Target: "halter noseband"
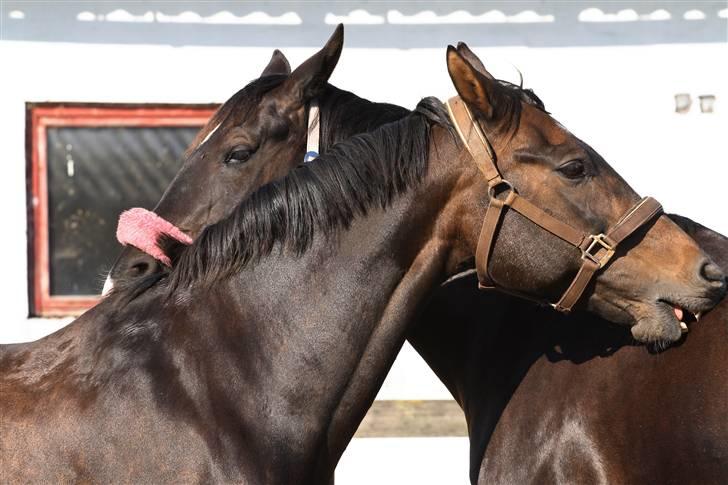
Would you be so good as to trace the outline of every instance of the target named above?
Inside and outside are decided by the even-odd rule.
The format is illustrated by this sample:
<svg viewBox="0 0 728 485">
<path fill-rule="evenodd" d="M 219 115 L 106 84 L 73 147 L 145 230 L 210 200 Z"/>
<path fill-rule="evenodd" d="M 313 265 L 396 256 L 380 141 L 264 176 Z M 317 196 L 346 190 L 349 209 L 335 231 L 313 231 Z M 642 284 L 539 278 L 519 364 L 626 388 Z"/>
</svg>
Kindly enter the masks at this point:
<svg viewBox="0 0 728 485">
<path fill-rule="evenodd" d="M 474 119 L 465 103 L 459 96 L 452 98 L 446 103 L 452 122 L 475 162 L 487 180 L 488 186 L 489 204 L 485 215 L 476 250 L 475 262 L 480 289 L 496 289 L 495 283 L 489 272 L 489 263 L 499 223 L 504 213 L 504 207 L 509 207 L 540 227 L 581 250 L 581 266 L 571 284 L 556 303 L 548 303 L 557 310 L 568 313 L 579 300 L 594 275 L 607 264 L 614 255 L 617 245 L 662 212 L 662 206 L 652 197 L 645 197 L 634 206 L 613 226 L 605 233 L 595 234 L 586 234 L 555 218 L 519 195 L 511 183 L 502 178 L 496 164 L 496 156 L 491 144 Z M 497 198 L 497 193 L 506 191 L 507 195 L 503 199 Z"/>
</svg>

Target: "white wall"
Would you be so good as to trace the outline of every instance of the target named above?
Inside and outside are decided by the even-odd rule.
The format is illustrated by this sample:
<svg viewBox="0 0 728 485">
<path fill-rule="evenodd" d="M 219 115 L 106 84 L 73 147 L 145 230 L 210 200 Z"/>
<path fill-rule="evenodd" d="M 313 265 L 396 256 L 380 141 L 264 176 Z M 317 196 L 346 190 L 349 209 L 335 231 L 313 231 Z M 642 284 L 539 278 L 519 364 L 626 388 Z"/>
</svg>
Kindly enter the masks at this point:
<svg viewBox="0 0 728 485">
<path fill-rule="evenodd" d="M 595 26 L 600 42 L 558 42 L 546 37 L 546 47 L 532 47 L 526 27 L 522 42 L 486 42 L 469 26 L 449 26 L 448 41 L 467 40 L 494 75 L 517 81 L 514 65 L 524 74 L 525 86 L 534 88 L 554 116 L 603 155 L 640 193 L 657 197 L 669 212 L 680 212 L 728 235 L 728 224 L 723 205 L 728 159 L 728 45 L 724 36 L 699 42 L 685 33 L 688 42 L 651 44 L 637 38 L 632 45 L 604 40 L 606 26 Z M 153 38 L 149 43 L 103 42 L 92 36 L 87 42 L 35 41 L 27 29 L 9 26 L 9 11 L 23 7 L 18 1 L 3 5 L 0 35 L 0 127 L 4 174 L 0 178 L 4 235 L 0 240 L 0 253 L 5 254 L 5 278 L 0 279 L 0 297 L 5 317 L 0 327 L 0 342 L 33 340 L 69 321 L 28 319 L 27 287 L 25 181 L 25 101 L 151 102 L 222 102 L 261 71 L 274 47 L 282 49 L 295 66 L 314 51 L 313 47 L 297 47 L 291 35 L 282 37 L 291 45 L 203 45 L 168 45 Z M 386 39 L 402 47 L 368 46 L 362 35 L 354 35 L 354 46 L 346 46 L 331 83 L 373 100 L 388 101 L 411 107 L 423 96 L 449 97 L 453 92 L 445 67 L 445 43 L 430 47 L 426 28 L 421 27 L 421 47 L 417 47 L 417 37 L 408 36 L 405 44 L 397 40 L 397 27 L 387 26 Z M 463 439 L 406 440 L 370 439 L 354 441 L 343 460 L 337 483 L 402 483 L 391 470 L 400 459 L 408 482 L 434 483 L 467 481 L 467 441 Z M 450 397 L 410 347 L 405 348 L 379 395 L 385 399 L 433 399 Z M 690 114 L 674 114 L 674 93 L 714 94 L 717 98 L 715 114 L 701 114 L 695 102 Z M 315 28 L 315 38 L 325 38 L 334 27 L 319 23 Z M 689 32 L 700 31 L 700 22 L 683 27 Z M 576 37 L 589 40 L 589 30 Z M 718 9 L 704 9 L 715 18 Z M 435 29 L 442 36 L 442 25 Z"/>
</svg>

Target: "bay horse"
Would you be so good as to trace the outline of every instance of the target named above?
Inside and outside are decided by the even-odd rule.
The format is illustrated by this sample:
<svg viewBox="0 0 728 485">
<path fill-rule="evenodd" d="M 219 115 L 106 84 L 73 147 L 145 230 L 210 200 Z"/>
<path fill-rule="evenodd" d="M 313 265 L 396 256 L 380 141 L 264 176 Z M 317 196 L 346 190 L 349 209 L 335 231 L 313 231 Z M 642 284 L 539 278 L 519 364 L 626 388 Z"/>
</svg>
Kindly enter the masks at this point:
<svg viewBox="0 0 728 485">
<path fill-rule="evenodd" d="M 544 308 L 500 295 L 483 295 L 473 288 L 474 278 L 463 278 L 439 288 L 419 322 L 408 332 L 408 339 L 451 392 L 466 414 L 471 446 L 471 483 L 607 483 L 722 484 L 728 475 L 728 421 L 724 412 L 728 393 L 728 354 L 725 350 L 728 334 L 728 301 L 724 301 L 690 326 L 689 334 L 665 352 L 648 352 L 636 345 L 629 334 L 622 329 L 585 313 L 564 317 Z M 702 246 L 724 271 L 728 271 L 728 238 L 674 214 L 671 218 Z"/>
<path fill-rule="evenodd" d="M 476 288 L 477 278 L 470 276 L 447 283 L 436 292 L 422 318 L 409 330 L 408 340 L 448 388 L 466 414 L 471 446 L 471 483 L 629 483 L 720 484 L 728 477 L 728 421 L 724 412 L 728 391 L 728 357 L 724 343 L 728 334 L 728 303 L 724 301 L 691 327 L 690 333 L 663 353 L 661 345 L 649 352 L 635 345 L 634 339 L 623 329 L 582 311 L 568 318 L 549 310 L 506 295 L 482 295 Z M 671 214 L 670 218 L 700 244 L 718 266 L 705 269 L 712 275 L 728 272 L 728 238 L 683 217 Z M 462 43 L 457 48 L 484 76 L 491 78 L 478 58 Z"/>
<path fill-rule="evenodd" d="M 258 190 L 222 221 L 205 229 L 193 244 L 172 250 L 174 267 L 117 290 L 69 326 L 37 342 L 3 347 L 0 351 L 0 382 L 3 391 L 0 465 L 12 481 L 84 480 L 166 482 L 171 480 L 321 483 L 330 479 L 334 465 L 374 397 L 411 324 L 434 289 L 474 258 L 487 207 L 495 203 L 479 165 L 457 140 L 444 105 L 430 97 L 405 118 L 336 145 L 329 153 Z M 502 170 L 531 200 L 583 230 L 601 229 L 641 211 L 636 195 L 605 163 L 536 105 L 521 104 L 521 92 L 501 85 L 483 90 L 476 72 L 453 47 L 447 48 L 448 69 L 458 92 L 478 119 L 491 120 L 496 112 L 514 132 L 504 150 L 507 131 L 492 139 L 497 154 L 517 148 L 521 154 L 548 146 L 569 149 L 587 158 L 591 176 L 576 184 L 572 170 L 503 164 Z M 662 217 L 651 218 L 598 276 L 584 298 L 591 311 L 619 319 L 640 340 L 671 339 L 680 326 L 660 313 L 663 306 L 644 290 L 656 273 L 662 280 L 662 298 L 679 298 L 691 312 L 709 309 L 717 300 L 716 283 L 703 277 L 708 258 L 678 227 Z M 505 288 L 551 298 L 578 268 L 571 247 L 556 242 L 536 246 L 529 222 L 506 215 L 500 232 L 513 225 L 522 238 L 498 237 L 490 264 L 500 269 L 502 254 L 515 254 L 525 248 L 555 265 L 533 265 L 528 258 L 513 258 L 497 282 Z M 214 155 L 222 162 L 242 163 L 239 132 L 207 139 L 205 150 L 193 150 L 190 160 Z M 586 208 L 583 200 L 586 195 L 610 203 Z M 493 109 L 500 95 L 514 102 L 505 109 Z M 628 301 L 637 307 L 618 314 L 611 308 Z M 640 321 L 638 311 L 653 314 L 659 323 Z"/>
</svg>

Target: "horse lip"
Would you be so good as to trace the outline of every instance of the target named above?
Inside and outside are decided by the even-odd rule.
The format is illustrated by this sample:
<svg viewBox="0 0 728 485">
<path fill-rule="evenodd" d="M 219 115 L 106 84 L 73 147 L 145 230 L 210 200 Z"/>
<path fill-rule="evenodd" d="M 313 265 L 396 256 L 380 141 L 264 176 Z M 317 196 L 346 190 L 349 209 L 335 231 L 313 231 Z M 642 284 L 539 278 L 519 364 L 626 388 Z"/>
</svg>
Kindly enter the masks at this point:
<svg viewBox="0 0 728 485">
<path fill-rule="evenodd" d="M 699 320 L 701 311 L 692 311 L 690 308 L 683 305 L 675 303 L 667 299 L 661 299 L 657 302 L 669 307 L 669 312 L 676 320 L 680 328 L 681 333 L 687 333 L 689 330 L 688 324 L 694 323 Z"/>
</svg>

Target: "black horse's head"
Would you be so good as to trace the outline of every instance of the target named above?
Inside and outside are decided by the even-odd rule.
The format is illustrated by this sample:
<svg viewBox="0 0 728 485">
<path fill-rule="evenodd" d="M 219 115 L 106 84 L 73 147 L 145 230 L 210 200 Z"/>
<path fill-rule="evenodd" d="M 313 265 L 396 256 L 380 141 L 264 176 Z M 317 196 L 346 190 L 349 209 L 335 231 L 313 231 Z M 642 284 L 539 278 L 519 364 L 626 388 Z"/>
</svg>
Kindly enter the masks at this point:
<svg viewBox="0 0 728 485">
<path fill-rule="evenodd" d="M 280 51 L 275 51 L 269 64 L 258 79 L 252 82 L 224 103 L 200 132 L 187 151 L 182 167 L 154 210 L 160 224 L 168 223 L 193 240 L 204 227 L 223 218 L 258 187 L 285 175 L 301 162 L 306 143 L 308 107 L 328 86 L 327 82 L 337 63 L 343 46 L 343 27 L 339 26 L 323 48 L 292 72 L 287 60 Z M 159 258 L 155 251 L 144 252 L 133 246 L 126 246 L 110 271 L 104 291 L 126 282 L 164 270 L 165 258 Z M 163 230 L 150 231 L 149 238 L 156 239 L 160 232 L 170 232 Z M 158 240 L 146 241 L 147 247 L 158 247 Z"/>
</svg>

